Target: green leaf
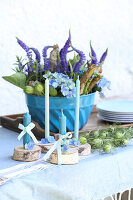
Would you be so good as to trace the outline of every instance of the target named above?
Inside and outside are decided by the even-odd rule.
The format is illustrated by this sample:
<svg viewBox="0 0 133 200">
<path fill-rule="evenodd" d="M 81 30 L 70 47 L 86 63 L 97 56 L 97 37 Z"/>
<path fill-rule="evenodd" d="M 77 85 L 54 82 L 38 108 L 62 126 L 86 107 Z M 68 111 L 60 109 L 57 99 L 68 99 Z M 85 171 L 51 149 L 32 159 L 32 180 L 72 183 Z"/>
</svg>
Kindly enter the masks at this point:
<svg viewBox="0 0 133 200">
<path fill-rule="evenodd" d="M 71 78 L 73 75 L 73 69 L 72 65 L 70 61 L 68 61 L 70 68 L 71 74 Z"/>
<path fill-rule="evenodd" d="M 24 89 L 24 88 L 26 84 L 26 75 L 22 73 L 17 72 L 17 73 L 14 74 L 10 76 L 3 76 L 2 78 L 7 81 L 23 89 Z"/>
</svg>

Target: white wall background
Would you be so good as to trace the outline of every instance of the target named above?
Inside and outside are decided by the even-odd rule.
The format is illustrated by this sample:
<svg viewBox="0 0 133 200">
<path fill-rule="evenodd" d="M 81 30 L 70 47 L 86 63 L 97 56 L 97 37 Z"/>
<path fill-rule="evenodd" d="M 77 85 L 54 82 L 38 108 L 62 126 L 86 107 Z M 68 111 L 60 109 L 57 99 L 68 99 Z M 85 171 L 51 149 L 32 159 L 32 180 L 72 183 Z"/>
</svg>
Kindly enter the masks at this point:
<svg viewBox="0 0 133 200">
<path fill-rule="evenodd" d="M 108 47 L 109 51 L 108 56 L 104 64 L 104 74 L 112 83 L 112 91 L 106 95 L 110 96 L 114 96 L 118 95 L 127 96 L 133 93 L 133 76 L 128 72 L 129 70 L 133 72 L 133 0 L 57 0 L 0 0 L 0 111 L 0 115 L 19 113 L 26 111 L 25 98 L 23 92 L 19 89 L 3 80 L 2 80 L 1 76 L 12 74 L 13 63 L 16 61 L 15 56 L 18 55 L 24 55 L 24 53 L 17 43 L 15 37 L 17 36 L 30 46 L 36 47 L 41 51 L 45 45 L 58 43 L 61 48 L 68 37 L 68 30 L 71 29 L 72 39 L 74 45 L 79 49 L 83 50 L 88 57 L 89 47 L 89 41 L 91 40 L 94 48 L 99 56 L 100 57 L 104 50 Z M 98 96 L 96 101 L 99 101 Z"/>
</svg>

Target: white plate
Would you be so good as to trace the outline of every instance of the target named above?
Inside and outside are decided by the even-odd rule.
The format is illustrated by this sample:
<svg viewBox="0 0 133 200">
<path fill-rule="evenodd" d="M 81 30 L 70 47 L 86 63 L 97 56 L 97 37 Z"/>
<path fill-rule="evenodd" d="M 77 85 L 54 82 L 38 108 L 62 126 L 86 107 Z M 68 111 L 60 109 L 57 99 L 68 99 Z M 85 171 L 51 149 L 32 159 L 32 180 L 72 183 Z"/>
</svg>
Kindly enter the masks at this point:
<svg viewBox="0 0 133 200">
<path fill-rule="evenodd" d="M 127 114 L 133 114 L 133 101 L 129 100 L 108 100 L 110 101 L 105 101 L 98 104 L 97 104 L 96 108 L 98 109 L 96 110 L 102 111 L 115 113 L 118 114 L 116 113 Z"/>
<path fill-rule="evenodd" d="M 131 119 L 132 120 L 133 119 L 133 115 L 122 115 L 118 114 L 120 115 L 112 114 L 106 114 L 102 112 L 99 111 L 98 113 L 100 113 L 98 114 L 104 117 L 110 118 L 114 118 L 127 119 Z"/>
<path fill-rule="evenodd" d="M 98 112 L 104 115 L 108 115 L 121 116 L 126 116 L 133 117 L 133 113 L 123 113 L 117 112 L 119 113 L 114 112 L 110 112 L 106 111 L 98 110 Z"/>
<path fill-rule="evenodd" d="M 129 120 L 117 119 L 106 118 L 101 116 L 99 114 L 97 115 L 99 119 L 101 119 L 105 121 L 111 122 L 115 122 L 128 123 L 133 123 L 133 120 Z"/>
</svg>

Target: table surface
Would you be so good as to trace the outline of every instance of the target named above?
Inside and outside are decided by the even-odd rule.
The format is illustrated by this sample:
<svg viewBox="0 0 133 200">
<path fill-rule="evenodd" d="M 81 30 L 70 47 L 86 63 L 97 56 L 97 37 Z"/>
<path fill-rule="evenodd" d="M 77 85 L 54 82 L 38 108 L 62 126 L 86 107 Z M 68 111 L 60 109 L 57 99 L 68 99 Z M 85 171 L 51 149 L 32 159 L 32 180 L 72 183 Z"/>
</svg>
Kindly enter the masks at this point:
<svg viewBox="0 0 133 200">
<path fill-rule="evenodd" d="M 90 199 L 92 200 L 96 200 L 127 189 L 133 187 L 133 141 L 126 147 L 122 148 L 118 148 L 111 153 L 107 154 L 102 154 L 96 153 L 92 154 L 85 159 L 82 159 L 79 164 L 73 165 L 53 165 L 45 170 L 31 173 L 22 177 L 15 178 L 0 187 L 0 200 L 58 200 L 86 200 Z M 14 147 L 20 145 L 22 142 L 17 141 L 17 137 L 18 133 L 13 132 L 1 127 L 0 128 L 0 169 L 3 169 L 12 166 L 22 162 L 13 161 L 11 158 L 13 151 Z"/>
</svg>

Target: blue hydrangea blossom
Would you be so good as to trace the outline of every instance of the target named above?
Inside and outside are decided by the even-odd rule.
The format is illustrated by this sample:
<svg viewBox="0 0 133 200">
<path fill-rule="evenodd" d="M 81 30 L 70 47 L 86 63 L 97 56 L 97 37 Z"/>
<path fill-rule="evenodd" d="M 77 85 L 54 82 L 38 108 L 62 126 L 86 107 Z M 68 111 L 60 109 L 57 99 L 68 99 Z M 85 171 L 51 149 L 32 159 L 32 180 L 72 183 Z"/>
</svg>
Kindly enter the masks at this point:
<svg viewBox="0 0 133 200">
<path fill-rule="evenodd" d="M 104 77 L 102 77 L 99 81 L 97 85 L 100 89 L 101 87 L 100 97 L 103 98 L 105 97 L 104 92 L 107 90 L 105 89 L 111 90 L 111 86 L 110 88 L 111 84 L 111 82 Z"/>
<path fill-rule="evenodd" d="M 76 95 L 76 91 L 75 82 L 74 84 L 73 79 L 70 79 L 69 76 L 62 73 L 56 73 L 58 72 L 52 73 L 50 73 L 49 71 L 44 75 L 43 76 L 44 78 L 48 78 L 49 80 L 50 87 L 51 86 L 55 88 L 59 87 L 61 90 L 62 95 L 69 98 L 70 97 L 75 97 Z"/>
</svg>

